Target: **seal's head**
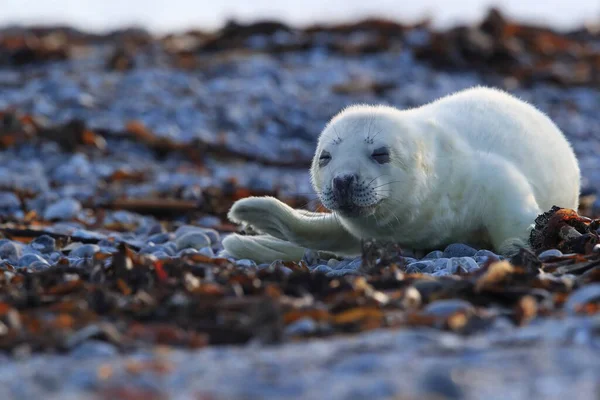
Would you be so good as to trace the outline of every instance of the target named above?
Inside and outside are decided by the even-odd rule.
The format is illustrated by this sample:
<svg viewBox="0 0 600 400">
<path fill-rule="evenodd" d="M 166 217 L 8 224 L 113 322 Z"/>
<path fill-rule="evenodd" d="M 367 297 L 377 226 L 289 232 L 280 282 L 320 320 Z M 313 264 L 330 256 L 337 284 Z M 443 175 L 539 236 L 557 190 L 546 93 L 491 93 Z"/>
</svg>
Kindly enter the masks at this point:
<svg viewBox="0 0 600 400">
<path fill-rule="evenodd" d="M 321 133 L 311 168 L 311 181 L 324 206 L 344 218 L 357 219 L 374 215 L 382 223 L 389 211 L 403 208 L 402 203 L 407 199 L 406 207 L 414 206 L 413 196 L 408 194 L 413 192 L 422 172 L 422 149 L 410 121 L 402 117 L 402 111 L 386 106 L 368 106 L 360 105 L 347 108 L 334 117 Z"/>
</svg>

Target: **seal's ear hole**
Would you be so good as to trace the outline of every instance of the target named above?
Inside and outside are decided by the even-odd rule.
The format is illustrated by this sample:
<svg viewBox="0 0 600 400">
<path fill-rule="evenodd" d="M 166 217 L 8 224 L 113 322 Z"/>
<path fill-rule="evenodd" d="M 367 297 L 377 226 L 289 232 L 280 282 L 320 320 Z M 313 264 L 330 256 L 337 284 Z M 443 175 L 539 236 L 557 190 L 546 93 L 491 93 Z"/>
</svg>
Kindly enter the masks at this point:
<svg viewBox="0 0 600 400">
<path fill-rule="evenodd" d="M 325 150 L 321 152 L 319 159 L 319 166 L 322 167 L 326 166 L 331 160 L 331 154 Z"/>
<path fill-rule="evenodd" d="M 377 163 L 382 164 L 389 163 L 390 161 L 390 155 L 389 148 L 387 147 L 381 147 L 374 150 L 371 156 L 371 158 L 377 162 Z"/>
</svg>

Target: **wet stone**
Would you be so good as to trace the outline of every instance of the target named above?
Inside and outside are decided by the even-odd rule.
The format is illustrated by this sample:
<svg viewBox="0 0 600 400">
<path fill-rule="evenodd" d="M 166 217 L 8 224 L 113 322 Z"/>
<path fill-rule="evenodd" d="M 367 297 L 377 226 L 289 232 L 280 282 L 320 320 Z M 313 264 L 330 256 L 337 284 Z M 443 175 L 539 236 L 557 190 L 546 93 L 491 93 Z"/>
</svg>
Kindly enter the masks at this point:
<svg viewBox="0 0 600 400">
<path fill-rule="evenodd" d="M 327 266 L 329 266 L 331 268 L 336 268 L 337 266 L 340 262 L 339 260 L 332 258 L 327 261 Z"/>
<path fill-rule="evenodd" d="M 8 241 L 6 241 L 0 245 L 0 259 L 7 260 L 11 262 L 17 262 L 21 256 L 22 252 L 22 247 L 18 244 Z"/>
<path fill-rule="evenodd" d="M 168 242 L 172 237 L 172 235 L 168 233 L 158 233 L 153 235 L 152 235 L 147 239 L 147 243 L 162 244 Z"/>
<path fill-rule="evenodd" d="M 312 269 L 313 274 L 314 273 L 322 273 L 326 274 L 332 271 L 332 268 L 326 265 L 319 265 Z"/>
<path fill-rule="evenodd" d="M 447 300 L 441 300 L 435 301 L 429 304 L 424 308 L 423 312 L 430 315 L 434 316 L 443 317 L 447 317 L 457 312 L 463 311 L 466 312 L 470 312 L 474 311 L 474 307 L 468 302 L 463 300 L 453 299 Z"/>
<path fill-rule="evenodd" d="M 35 261 L 26 267 L 33 271 L 41 271 L 50 268 L 50 264 L 46 261 L 45 260 L 43 261 Z"/>
<path fill-rule="evenodd" d="M 586 304 L 593 304 L 600 305 L 600 283 L 594 283 L 585 286 L 573 292 L 568 298 L 564 306 L 566 311 L 572 314 L 577 314 L 583 312 Z"/>
<path fill-rule="evenodd" d="M 252 260 L 246 259 L 239 259 L 241 260 L 237 260 L 235 264 L 237 267 L 246 268 L 252 268 L 256 267 L 256 263 Z"/>
<path fill-rule="evenodd" d="M 452 262 L 447 258 L 439 258 L 434 261 L 434 272 L 436 272 L 442 270 L 450 269 L 452 265 Z"/>
<path fill-rule="evenodd" d="M 354 275 L 358 276 L 362 274 L 356 270 L 352 269 L 336 269 L 338 270 L 333 270 L 325 274 L 329 277 L 339 277 L 347 275 Z"/>
<path fill-rule="evenodd" d="M 192 232 L 186 233 L 180 236 L 176 240 L 176 246 L 177 250 L 188 248 L 200 249 L 211 245 L 210 239 L 207 235 L 200 231 L 196 231 Z"/>
<path fill-rule="evenodd" d="M 117 356 L 119 353 L 118 349 L 113 345 L 109 343 L 97 340 L 86 340 L 71 351 L 70 355 L 75 359 L 105 358 L 111 358 Z"/>
<path fill-rule="evenodd" d="M 477 263 L 473 258 L 469 257 L 461 257 L 457 258 L 451 258 L 452 265 L 451 269 L 453 274 L 460 272 L 470 272 L 479 269 L 479 265 Z"/>
<path fill-rule="evenodd" d="M 494 259 L 498 259 L 499 257 L 496 253 L 492 252 L 493 251 L 482 249 L 484 250 L 479 250 L 472 256 L 475 257 L 486 257 Z"/>
<path fill-rule="evenodd" d="M 305 335 L 309 335 L 314 333 L 317 331 L 318 327 L 317 323 L 311 318 L 302 318 L 288 325 L 284 330 L 284 334 L 292 336 L 299 335 L 297 336 Z"/>
<path fill-rule="evenodd" d="M 154 256 L 158 259 L 162 260 L 163 259 L 167 259 L 171 257 L 171 255 L 167 254 L 165 251 L 161 250 L 160 250 L 153 253 L 151 254 Z"/>
<path fill-rule="evenodd" d="M 19 198 L 12 192 L 0 191 L 0 212 L 13 212 L 21 208 L 21 203 Z"/>
<path fill-rule="evenodd" d="M 41 235 L 33 240 L 29 245 L 31 248 L 44 254 L 49 253 L 55 250 L 56 244 L 56 240 L 50 236 L 46 235 Z"/>
<path fill-rule="evenodd" d="M 541 260 L 543 260 L 548 259 L 554 257 L 559 257 L 563 255 L 563 254 L 560 250 L 556 249 L 548 249 L 550 250 L 546 250 L 539 254 L 538 257 Z"/>
<path fill-rule="evenodd" d="M 444 253 L 442 251 L 436 250 L 427 254 L 423 259 L 423 260 L 436 259 L 444 257 Z"/>
<path fill-rule="evenodd" d="M 191 248 L 187 248 L 178 252 L 176 255 L 179 257 L 187 255 L 191 255 L 198 254 L 198 250 Z"/>
<path fill-rule="evenodd" d="M 93 244 L 85 244 L 78 247 L 69 253 L 70 257 L 86 258 L 90 258 L 94 256 L 94 254 L 100 251 L 100 246 Z"/>
<path fill-rule="evenodd" d="M 19 267 L 27 267 L 34 263 L 35 262 L 39 262 L 47 264 L 49 263 L 42 257 L 36 254 L 25 254 L 19 259 L 18 263 Z"/>
<path fill-rule="evenodd" d="M 430 273 L 434 272 L 435 268 L 435 261 L 433 260 L 422 260 L 424 261 L 419 261 L 412 263 L 407 266 L 407 271 L 409 267 L 411 270 L 416 269 L 418 273 L 419 272 L 426 273 Z"/>
<path fill-rule="evenodd" d="M 205 247 L 198 250 L 198 253 L 211 258 L 215 256 L 215 254 L 211 247 Z"/>
<path fill-rule="evenodd" d="M 70 198 L 64 198 L 52 204 L 47 207 L 44 213 L 44 219 L 49 220 L 70 220 L 74 218 L 78 215 L 82 208 L 80 202 L 74 199 Z"/>
<path fill-rule="evenodd" d="M 443 253 L 445 258 L 462 257 L 469 257 L 475 255 L 477 250 L 468 245 L 459 243 L 451 244 L 446 247 Z"/>
</svg>

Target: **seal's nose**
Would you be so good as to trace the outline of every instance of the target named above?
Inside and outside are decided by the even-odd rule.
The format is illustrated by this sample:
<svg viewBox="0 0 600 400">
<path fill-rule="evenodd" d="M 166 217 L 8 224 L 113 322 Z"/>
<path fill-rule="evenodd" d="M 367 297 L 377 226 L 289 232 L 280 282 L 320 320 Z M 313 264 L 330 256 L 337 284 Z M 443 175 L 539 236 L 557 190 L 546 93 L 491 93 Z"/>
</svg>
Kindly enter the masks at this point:
<svg viewBox="0 0 600 400">
<path fill-rule="evenodd" d="M 356 175 L 352 174 L 346 174 L 344 175 L 339 175 L 333 178 L 332 187 L 336 200 L 341 203 L 350 203 L 351 199 L 352 189 L 354 184 L 357 179 Z"/>
</svg>

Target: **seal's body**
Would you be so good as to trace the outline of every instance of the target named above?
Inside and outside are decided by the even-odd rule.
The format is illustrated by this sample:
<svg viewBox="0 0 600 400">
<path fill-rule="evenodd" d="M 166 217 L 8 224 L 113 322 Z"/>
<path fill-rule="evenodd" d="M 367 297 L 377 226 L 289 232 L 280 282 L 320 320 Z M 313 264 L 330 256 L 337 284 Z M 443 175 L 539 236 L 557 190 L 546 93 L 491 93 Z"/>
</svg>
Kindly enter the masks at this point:
<svg viewBox="0 0 600 400">
<path fill-rule="evenodd" d="M 256 236 L 231 235 L 224 240 L 224 248 L 229 255 L 265 261 L 276 259 L 300 259 L 305 248 L 343 255 L 360 254 L 360 239 L 375 239 L 394 242 L 406 248 L 428 251 L 457 241 L 479 247 L 492 247 L 501 254 L 509 255 L 528 243 L 529 232 L 536 216 L 554 206 L 577 209 L 580 185 L 580 172 L 574 152 L 557 126 L 545 115 L 534 107 L 502 91 L 478 87 L 453 94 L 418 108 L 401 110 L 385 106 L 351 106 L 335 116 L 321 133 L 311 168 L 312 183 L 323 204 L 331 213 L 312 213 L 292 209 L 274 198 L 246 198 L 235 203 L 229 214 L 231 221 L 247 223 L 266 235 Z"/>
</svg>

